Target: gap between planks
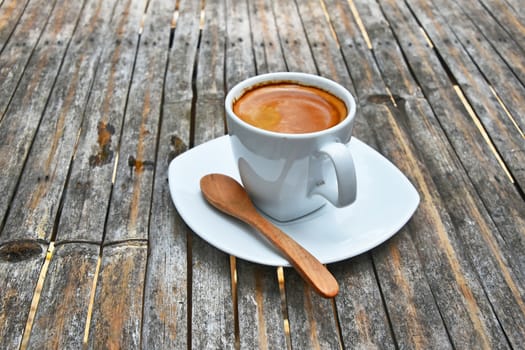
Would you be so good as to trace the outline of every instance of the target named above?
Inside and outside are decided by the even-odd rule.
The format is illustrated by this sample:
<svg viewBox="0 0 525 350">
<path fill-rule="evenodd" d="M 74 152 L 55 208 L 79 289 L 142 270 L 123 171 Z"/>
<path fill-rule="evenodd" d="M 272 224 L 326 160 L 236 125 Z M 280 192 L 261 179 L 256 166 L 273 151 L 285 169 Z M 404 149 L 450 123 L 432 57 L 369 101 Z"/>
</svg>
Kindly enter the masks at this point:
<svg viewBox="0 0 525 350">
<path fill-rule="evenodd" d="M 474 110 L 472 106 L 464 94 L 462 89 L 456 82 L 452 81 L 454 90 L 456 94 L 464 106 L 468 114 L 474 123 L 478 130 L 496 158 L 498 163 L 505 173 L 512 184 L 516 184 L 515 180 L 495 146 L 482 123 L 479 117 Z M 373 51 L 373 47 L 370 40 L 367 32 L 364 26 L 357 9 L 353 3 L 353 0 L 348 0 L 352 13 L 355 18 L 359 28 L 369 49 Z M 525 134 L 520 128 L 515 119 L 512 115 L 491 84 L 487 83 L 490 88 L 492 93 L 504 111 L 506 115 L 511 121 L 523 139 L 525 138 Z M 435 46 L 423 27 L 419 26 L 419 29 L 430 48 L 436 51 Z M 394 105 L 397 106 L 393 97 L 387 86 L 387 91 Z M 445 70 L 449 72 L 448 67 L 444 66 Z"/>
<path fill-rule="evenodd" d="M 235 347 L 235 349 L 240 349 L 240 345 L 241 341 L 240 336 L 240 332 L 238 308 L 238 294 L 237 290 L 238 282 L 236 264 L 236 257 L 231 255 L 230 256 L 230 269 L 231 285 L 232 301 L 234 317 Z M 277 276 L 281 305 L 280 304 L 285 339 L 288 350 L 292 350 L 291 343 L 290 328 L 286 305 L 286 295 L 285 286 L 284 267 L 278 266 L 275 271 Z"/>
<path fill-rule="evenodd" d="M 476 126 L 496 158 L 499 164 L 504 171 L 511 182 L 511 183 L 515 184 L 515 180 L 497 150 L 486 130 L 482 124 L 479 118 L 473 109 L 469 101 L 468 101 L 459 85 L 455 84 L 454 89 L 459 98 L 466 109 L 470 117 Z"/>
<path fill-rule="evenodd" d="M 41 269 L 40 273 L 31 303 L 30 310 L 24 330 L 20 347 L 20 350 L 23 350 L 27 349 L 35 316 L 37 311 L 44 283 L 51 260 L 53 255 L 54 249 L 54 242 L 50 242 L 47 250 L 45 259 Z"/>
<path fill-rule="evenodd" d="M 348 0 L 348 3 L 350 7 L 353 16 L 364 39 L 368 49 L 372 51 L 373 47 L 367 31 L 359 13 L 353 1 L 354 0 Z"/>
<path fill-rule="evenodd" d="M 29 342 L 34 321 L 41 296 L 41 294 L 47 274 L 48 269 L 54 253 L 55 242 L 51 241 L 49 244 L 44 262 L 42 266 L 32 299 L 30 309 L 22 337 L 20 346 L 20 350 L 26 350 Z M 89 302 L 83 341 L 83 347 L 86 348 L 89 337 L 89 332 L 98 279 L 98 275 L 100 270 L 102 258 L 102 252 L 103 248 L 101 247 L 98 258 Z M 144 25 L 147 14 L 147 5 L 145 11 L 140 21 L 137 31 L 139 37 L 144 28 Z M 112 184 L 114 184 L 116 175 L 119 156 L 119 152 L 117 150 L 115 157 L 114 167 L 112 177 Z M 76 149 L 80 134 L 80 130 L 79 130 L 74 148 Z M 73 154 L 74 158 L 76 154 L 76 150 Z"/>
<path fill-rule="evenodd" d="M 103 248 L 99 249 L 99 254 L 97 259 L 97 263 L 94 275 L 92 286 L 86 318 L 84 334 L 83 341 L 83 349 L 87 348 L 88 343 L 89 339 L 89 333 L 92 316 L 95 300 L 96 290 L 102 259 L 102 249 Z"/>
<path fill-rule="evenodd" d="M 469 116 L 472 120 L 498 162 L 498 163 L 507 176 L 509 180 L 512 184 L 516 185 L 516 182 L 506 164 L 497 150 L 482 122 L 464 93 L 461 87 L 456 81 L 446 64 L 440 59 L 441 63 L 446 71 L 447 71 L 456 94 L 465 108 Z M 506 115 L 511 121 L 521 136 L 525 138 L 524 133 L 517 124 L 515 119 L 510 112 L 493 87 L 488 81 L 486 81 L 492 93 L 504 111 Z M 434 50 L 439 57 L 440 55 L 425 29 L 421 26 L 419 28 L 430 48 Z"/>
</svg>

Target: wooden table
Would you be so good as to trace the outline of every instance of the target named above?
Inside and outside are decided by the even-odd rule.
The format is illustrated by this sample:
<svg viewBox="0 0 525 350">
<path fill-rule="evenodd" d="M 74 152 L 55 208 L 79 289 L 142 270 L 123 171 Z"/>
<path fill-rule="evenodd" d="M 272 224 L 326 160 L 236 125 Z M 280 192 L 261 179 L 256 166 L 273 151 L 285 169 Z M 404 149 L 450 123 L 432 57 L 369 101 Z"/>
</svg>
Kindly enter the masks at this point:
<svg viewBox="0 0 525 350">
<path fill-rule="evenodd" d="M 524 349 L 525 340 L 525 17 L 522 0 L 349 0 L 243 1 L 149 0 L 0 0 L 0 298 L 0 348 L 191 349 L 336 349 L 389 348 Z M 334 300 L 320 299 L 291 269 L 268 267 L 233 258 L 209 245 L 187 227 L 170 201 L 166 167 L 175 156 L 226 133 L 223 106 L 224 94 L 238 81 L 260 73 L 287 70 L 314 73 L 336 80 L 355 93 L 359 107 L 354 135 L 382 153 L 404 172 L 418 190 L 422 200 L 413 218 L 391 239 L 365 254 L 329 265 L 342 289 Z"/>
</svg>

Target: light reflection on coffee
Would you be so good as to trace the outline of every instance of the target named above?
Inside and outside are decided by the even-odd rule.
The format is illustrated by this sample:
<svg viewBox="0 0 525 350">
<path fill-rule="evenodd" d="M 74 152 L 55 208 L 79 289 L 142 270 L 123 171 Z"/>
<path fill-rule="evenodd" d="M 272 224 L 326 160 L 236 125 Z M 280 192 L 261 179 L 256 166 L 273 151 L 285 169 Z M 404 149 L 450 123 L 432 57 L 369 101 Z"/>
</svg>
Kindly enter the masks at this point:
<svg viewBox="0 0 525 350">
<path fill-rule="evenodd" d="M 280 133 L 309 133 L 328 129 L 340 123 L 347 115 L 345 103 L 335 96 L 323 90 L 313 87 L 281 82 L 282 83 L 272 83 L 256 87 L 244 93 L 233 105 L 233 111 L 239 118 L 248 123 L 259 128 Z"/>
</svg>

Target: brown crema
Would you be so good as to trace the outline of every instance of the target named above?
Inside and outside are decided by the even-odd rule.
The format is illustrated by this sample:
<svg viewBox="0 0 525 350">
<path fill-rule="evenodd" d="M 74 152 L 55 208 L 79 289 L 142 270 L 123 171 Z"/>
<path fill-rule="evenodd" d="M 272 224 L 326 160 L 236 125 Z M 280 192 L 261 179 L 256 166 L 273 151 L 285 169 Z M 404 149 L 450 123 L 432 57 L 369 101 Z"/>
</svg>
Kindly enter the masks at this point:
<svg viewBox="0 0 525 350">
<path fill-rule="evenodd" d="M 347 115 L 347 110 L 344 102 L 330 93 L 315 87 L 300 85 L 295 83 L 281 82 L 257 86 L 246 92 L 233 103 L 233 111 L 240 119 L 258 128 L 281 133 L 309 133 L 328 129 L 340 123 Z"/>
</svg>

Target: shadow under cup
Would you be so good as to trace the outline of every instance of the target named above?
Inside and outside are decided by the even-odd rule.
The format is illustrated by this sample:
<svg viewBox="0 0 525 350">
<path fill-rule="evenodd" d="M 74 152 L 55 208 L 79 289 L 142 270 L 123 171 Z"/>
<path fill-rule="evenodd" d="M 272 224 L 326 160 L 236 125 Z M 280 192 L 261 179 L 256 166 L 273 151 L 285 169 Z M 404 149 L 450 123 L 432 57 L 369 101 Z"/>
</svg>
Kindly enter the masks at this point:
<svg viewBox="0 0 525 350">
<path fill-rule="evenodd" d="M 354 98 L 344 87 L 328 79 L 306 73 L 285 72 L 260 75 L 245 80 L 233 87 L 226 96 L 225 104 L 227 123 L 233 153 L 243 184 L 254 203 L 262 212 L 279 221 L 289 221 L 306 215 L 320 208 L 328 201 L 337 207 L 342 207 L 352 203 L 356 196 L 356 182 L 354 165 L 348 144 L 351 137 L 356 108 Z M 347 114 L 338 124 L 320 131 L 295 134 L 270 131 L 256 127 L 244 121 L 233 112 L 233 104 L 248 91 L 260 86 L 278 83 L 290 83 L 314 87 L 332 94 L 345 103 Z"/>
</svg>

